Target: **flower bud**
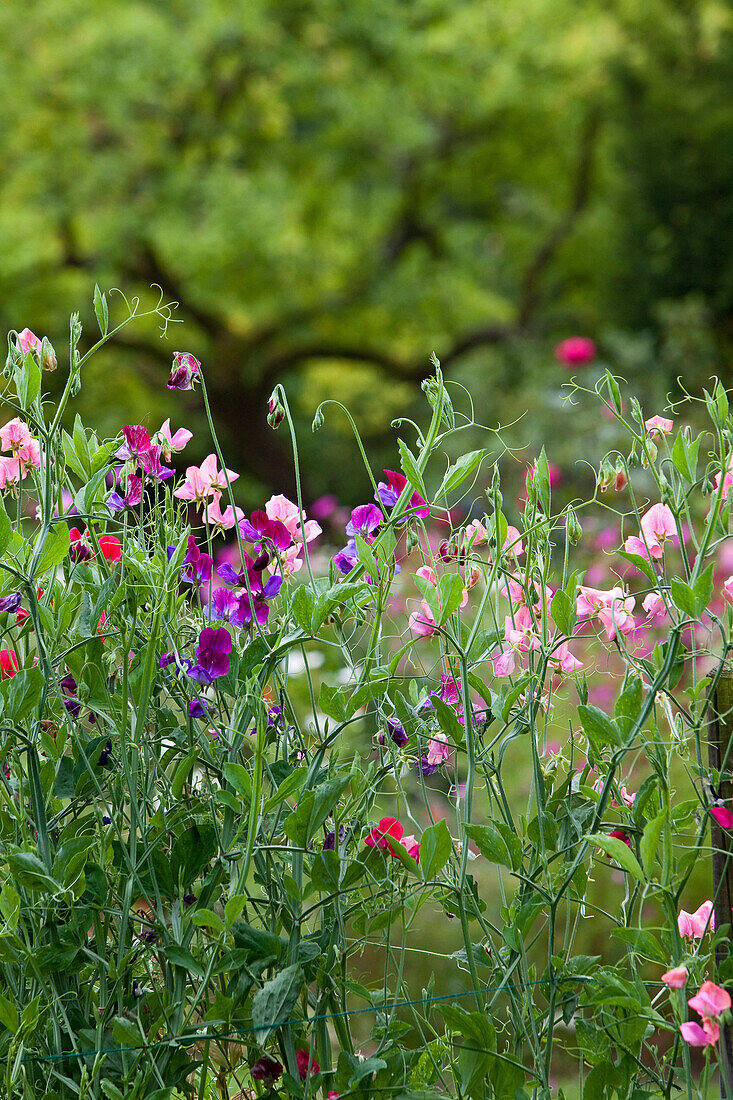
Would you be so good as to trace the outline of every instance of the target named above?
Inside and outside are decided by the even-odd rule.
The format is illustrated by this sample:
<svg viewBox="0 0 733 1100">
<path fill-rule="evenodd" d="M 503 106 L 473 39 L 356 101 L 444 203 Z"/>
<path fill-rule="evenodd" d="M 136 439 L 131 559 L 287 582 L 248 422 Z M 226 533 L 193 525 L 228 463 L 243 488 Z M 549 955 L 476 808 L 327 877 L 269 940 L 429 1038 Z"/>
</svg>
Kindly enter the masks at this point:
<svg viewBox="0 0 733 1100">
<path fill-rule="evenodd" d="M 285 417 L 285 410 L 276 391 L 273 392 L 268 402 L 268 414 L 267 419 L 269 426 L 275 430 L 279 427 Z"/>
<path fill-rule="evenodd" d="M 316 432 L 321 429 L 325 421 L 324 415 L 320 405 L 315 412 L 312 424 L 312 432 Z"/>
<path fill-rule="evenodd" d="M 646 448 L 642 453 L 641 463 L 643 468 L 646 469 L 656 460 L 658 451 L 656 445 L 652 442 L 648 440 Z"/>
<path fill-rule="evenodd" d="M 479 581 L 481 574 L 479 567 L 473 567 L 467 572 L 465 580 L 465 586 L 467 590 L 472 589 Z"/>
<path fill-rule="evenodd" d="M 583 532 L 582 527 L 573 508 L 569 506 L 566 513 L 566 527 L 569 541 L 574 545 L 578 543 L 582 536 Z"/>
<path fill-rule="evenodd" d="M 628 484 L 628 477 L 623 463 L 621 459 L 619 459 L 616 466 L 614 485 L 615 492 L 621 492 Z"/>
<path fill-rule="evenodd" d="M 609 461 L 604 459 L 600 465 L 598 477 L 598 485 L 601 492 L 606 492 L 614 482 L 615 471 Z"/>
<path fill-rule="evenodd" d="M 41 368 L 48 371 L 54 371 L 57 367 L 57 360 L 55 350 L 47 337 L 44 337 L 42 343 L 40 357 L 41 355 Z"/>
</svg>

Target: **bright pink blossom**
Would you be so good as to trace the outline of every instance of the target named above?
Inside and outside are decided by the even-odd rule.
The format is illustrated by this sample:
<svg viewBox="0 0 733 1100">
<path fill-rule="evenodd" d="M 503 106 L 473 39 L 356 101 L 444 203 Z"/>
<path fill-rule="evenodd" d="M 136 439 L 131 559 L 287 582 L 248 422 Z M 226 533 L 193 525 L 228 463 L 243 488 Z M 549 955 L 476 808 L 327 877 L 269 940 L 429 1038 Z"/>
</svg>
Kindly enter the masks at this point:
<svg viewBox="0 0 733 1100">
<path fill-rule="evenodd" d="M 648 434 L 652 435 L 656 435 L 660 437 L 668 434 L 672 431 L 673 425 L 673 420 L 656 415 L 644 421 L 645 428 Z"/>
<path fill-rule="evenodd" d="M 727 830 L 733 829 L 733 811 L 723 806 L 715 805 L 710 808 L 710 812 L 720 827 Z"/>
<path fill-rule="evenodd" d="M 220 508 L 221 492 L 215 491 L 211 499 L 204 506 L 202 514 L 207 523 L 223 532 L 234 527 L 244 516 L 244 512 L 237 506 L 235 510 L 229 504 L 222 513 Z"/>
<path fill-rule="evenodd" d="M 686 985 L 688 974 L 687 968 L 683 966 L 679 966 L 668 971 L 662 975 L 661 980 L 669 989 L 678 989 L 682 988 Z"/>
<path fill-rule="evenodd" d="M 320 1066 L 311 1056 L 308 1050 L 301 1048 L 296 1053 L 296 1062 L 299 1074 L 301 1079 L 305 1079 L 308 1074 L 312 1076 L 318 1074 L 320 1070 Z"/>
<path fill-rule="evenodd" d="M 370 847 L 376 847 L 388 850 L 392 856 L 396 855 L 395 851 L 390 843 L 390 839 L 401 842 L 404 831 L 402 824 L 396 819 L 392 817 L 383 817 L 377 826 L 373 827 L 365 839 L 365 844 Z"/>
<path fill-rule="evenodd" d="M 711 981 L 705 981 L 696 995 L 688 1000 L 688 1005 L 705 1018 L 715 1018 L 731 1008 L 731 997 L 727 991 Z"/>
<path fill-rule="evenodd" d="M 704 1021 L 703 1027 L 692 1021 L 684 1022 L 680 1027 L 680 1031 L 684 1040 L 691 1046 L 696 1047 L 702 1047 L 715 1045 L 719 1038 L 719 1025 L 713 1021 Z"/>
<path fill-rule="evenodd" d="M 156 434 L 159 442 L 161 444 L 163 457 L 168 462 L 171 458 L 171 454 L 181 452 L 194 436 L 190 430 L 183 428 L 178 429 L 175 433 L 171 433 L 170 419 L 168 417 L 164 422 Z"/>
<path fill-rule="evenodd" d="M 642 605 L 650 620 L 664 618 L 667 614 L 667 606 L 661 592 L 655 591 L 647 594 L 642 601 Z"/>
<path fill-rule="evenodd" d="M 614 829 L 609 834 L 609 836 L 620 840 L 631 849 L 632 847 L 632 843 L 628 834 L 623 829 Z"/>
<path fill-rule="evenodd" d="M 678 928 L 681 936 L 700 939 L 707 929 L 714 931 L 715 926 L 712 901 L 708 900 L 702 903 L 696 911 L 691 914 L 681 909 L 678 915 Z"/>
<path fill-rule="evenodd" d="M 568 368 L 587 365 L 595 358 L 597 349 L 594 341 L 588 337 L 574 336 L 566 339 L 556 345 L 555 350 L 555 357 L 557 361 Z"/>
<path fill-rule="evenodd" d="M 17 344 L 20 350 L 24 355 L 31 351 L 40 353 L 42 346 L 42 340 L 34 334 L 30 329 L 26 327 L 22 331 L 17 334 Z"/>
<path fill-rule="evenodd" d="M 28 425 L 19 418 L 16 417 L 5 424 L 0 430 L 0 445 L 3 450 L 10 450 L 15 454 L 27 447 L 33 442 L 32 436 Z"/>
</svg>

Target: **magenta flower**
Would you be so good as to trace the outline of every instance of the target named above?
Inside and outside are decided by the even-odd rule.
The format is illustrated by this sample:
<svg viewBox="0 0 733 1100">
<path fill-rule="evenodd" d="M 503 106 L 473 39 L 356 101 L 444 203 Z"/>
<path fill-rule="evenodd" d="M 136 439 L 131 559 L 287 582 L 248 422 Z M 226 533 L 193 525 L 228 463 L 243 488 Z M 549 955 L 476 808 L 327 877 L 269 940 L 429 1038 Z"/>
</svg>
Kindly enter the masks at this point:
<svg viewBox="0 0 733 1100">
<path fill-rule="evenodd" d="M 245 541 L 253 543 L 256 549 L 261 552 L 264 548 L 263 544 L 269 544 L 274 548 L 281 550 L 288 550 L 293 540 L 290 532 L 282 521 L 275 519 L 270 519 L 265 511 L 259 510 L 251 514 L 250 520 L 242 519 L 239 525 L 240 534 Z"/>
<path fill-rule="evenodd" d="M 201 362 L 190 353 L 174 352 L 171 373 L 167 385 L 167 389 L 192 390 L 194 382 L 200 381 L 201 375 Z"/>
<path fill-rule="evenodd" d="M 721 805 L 715 805 L 710 808 L 710 812 L 720 827 L 727 830 L 733 829 L 733 811 Z"/>
<path fill-rule="evenodd" d="M 188 672 L 189 677 L 204 685 L 208 685 L 216 679 L 227 675 L 230 668 L 230 655 L 232 648 L 232 639 L 228 630 L 224 627 L 215 628 L 205 627 L 200 633 L 196 653 L 197 663 Z"/>
<path fill-rule="evenodd" d="M 361 505 L 352 510 L 351 517 L 345 528 L 346 535 L 351 539 L 357 534 L 366 540 L 379 528 L 383 521 L 382 512 L 372 503 Z"/>
<path fill-rule="evenodd" d="M 385 469 L 384 472 L 387 477 L 387 482 L 379 482 L 377 486 L 378 498 L 385 507 L 391 508 L 395 506 L 407 483 L 406 477 L 401 473 Z M 416 517 L 425 518 L 430 514 L 429 504 L 415 491 L 410 498 L 410 510 Z"/>
<path fill-rule="evenodd" d="M 684 1040 L 691 1046 L 696 1047 L 702 1047 L 715 1045 L 719 1038 L 719 1026 L 716 1021 L 704 1020 L 702 1028 L 698 1023 L 690 1021 L 684 1023 L 680 1025 L 680 1031 Z"/>
<path fill-rule="evenodd" d="M 116 457 L 123 460 L 132 459 L 138 459 L 140 455 L 149 451 L 151 447 L 151 440 L 147 429 L 141 425 L 128 425 L 123 428 L 123 434 L 125 439 L 125 443 L 116 453 Z"/>
<path fill-rule="evenodd" d="M 211 580 L 213 565 L 213 558 L 200 550 L 193 535 L 189 535 L 187 553 L 183 560 L 181 572 L 181 580 L 185 583 L 202 583 Z"/>
<path fill-rule="evenodd" d="M 319 1065 L 310 1055 L 308 1050 L 302 1048 L 296 1052 L 296 1062 L 301 1079 L 305 1079 L 308 1074 L 313 1076 L 319 1073 L 320 1069 Z"/>
<path fill-rule="evenodd" d="M 162 480 L 171 477 L 176 471 L 172 468 L 164 466 L 160 462 L 161 450 L 160 445 L 153 445 L 146 451 L 141 453 L 138 457 L 138 462 L 142 471 L 149 476 L 157 480 Z"/>
<path fill-rule="evenodd" d="M 579 336 L 575 336 L 566 339 L 555 346 L 555 357 L 558 362 L 567 367 L 588 365 L 595 357 L 597 349 L 594 341 L 590 338 Z"/>
</svg>

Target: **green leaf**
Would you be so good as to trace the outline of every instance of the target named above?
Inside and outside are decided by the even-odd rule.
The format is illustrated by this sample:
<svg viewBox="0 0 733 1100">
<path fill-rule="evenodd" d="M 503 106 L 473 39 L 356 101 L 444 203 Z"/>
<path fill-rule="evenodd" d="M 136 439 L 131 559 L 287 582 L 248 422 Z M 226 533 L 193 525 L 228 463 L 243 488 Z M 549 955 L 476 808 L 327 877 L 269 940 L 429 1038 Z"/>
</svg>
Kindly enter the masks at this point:
<svg viewBox="0 0 733 1100">
<path fill-rule="evenodd" d="M 56 524 L 49 530 L 34 569 L 32 580 L 57 566 L 67 557 L 70 547 L 69 529 L 63 524 Z"/>
<path fill-rule="evenodd" d="M 663 811 L 647 823 L 643 832 L 639 847 L 642 864 L 648 878 L 652 878 L 656 851 L 666 820 L 666 811 Z"/>
<path fill-rule="evenodd" d="M 644 874 L 636 857 L 627 845 L 617 837 L 612 837 L 606 834 L 593 833 L 588 835 L 587 841 L 594 844 L 615 861 L 624 870 L 630 873 L 641 882 L 645 882 Z"/>
<path fill-rule="evenodd" d="M 709 605 L 712 597 L 713 585 L 713 576 L 716 563 L 711 561 L 708 566 L 700 575 L 697 579 L 694 586 L 694 594 L 696 618 L 700 618 Z"/>
<path fill-rule="evenodd" d="M 651 582 L 655 589 L 660 581 L 649 561 L 646 557 L 621 550 L 618 550 L 617 554 L 641 571 Z"/>
<path fill-rule="evenodd" d="M 225 924 L 228 931 L 241 914 L 246 904 L 247 899 L 245 895 L 235 895 L 227 900 L 225 904 Z"/>
<path fill-rule="evenodd" d="M 673 578 L 670 585 L 672 598 L 677 608 L 690 618 L 697 619 L 696 604 L 695 594 L 691 587 L 685 582 L 678 578 Z"/>
<path fill-rule="evenodd" d="M 504 839 L 493 827 L 467 823 L 464 827 L 466 833 L 476 844 L 483 856 L 491 862 L 506 866 L 511 869 L 513 865 L 509 849 Z"/>
<path fill-rule="evenodd" d="M 60 891 L 60 885 L 48 874 L 45 866 L 35 853 L 28 852 L 11 852 L 6 857 L 13 880 L 18 885 L 32 892 L 56 892 Z"/>
<path fill-rule="evenodd" d="M 458 574 L 445 574 L 439 579 L 438 586 L 439 599 L 441 607 L 440 616 L 437 622 L 439 626 L 444 624 L 460 606 L 463 598 L 464 586 L 462 577 Z"/>
<path fill-rule="evenodd" d="M 401 466 L 404 473 L 411 486 L 415 490 L 425 499 L 427 498 L 427 493 L 423 479 L 414 456 L 403 440 L 398 438 L 397 442 L 399 450 Z"/>
<path fill-rule="evenodd" d="M 104 295 L 97 284 L 95 284 L 93 304 L 100 330 L 102 335 L 106 336 L 108 331 L 109 319 L 108 307 L 105 293 Z"/>
<path fill-rule="evenodd" d="M 112 1022 L 112 1033 L 114 1038 L 119 1045 L 124 1047 L 129 1046 L 137 1047 L 146 1045 L 146 1038 L 144 1034 L 140 1029 L 133 1021 L 121 1016 L 115 1016 Z"/>
<path fill-rule="evenodd" d="M 252 797 L 251 782 L 249 774 L 247 770 L 244 766 L 238 764 L 227 762 L 224 766 L 223 770 L 224 778 L 234 789 L 240 796 L 245 803 L 249 803 Z"/>
<path fill-rule="evenodd" d="M 447 863 L 452 851 L 452 839 L 446 823 L 444 819 L 424 830 L 420 839 L 420 853 L 419 866 L 426 881 L 434 879 Z"/>
<path fill-rule="evenodd" d="M 437 492 L 436 496 L 441 497 L 449 494 L 461 485 L 480 464 L 487 453 L 485 449 L 468 452 L 459 457 L 455 463 L 449 467 Z"/>
<path fill-rule="evenodd" d="M 306 779 L 308 772 L 308 768 L 304 766 L 293 771 L 281 782 L 272 796 L 266 800 L 263 809 L 263 813 L 269 813 L 275 808 L 287 799 L 298 793 Z"/>
<path fill-rule="evenodd" d="M 551 615 L 556 625 L 562 634 L 571 638 L 575 623 L 575 603 L 567 593 L 562 589 L 558 588 L 553 597 L 551 603 Z"/>
<path fill-rule="evenodd" d="M 624 688 L 616 702 L 614 710 L 615 719 L 624 739 L 630 735 L 632 728 L 640 713 L 643 697 L 643 688 L 641 678 L 635 675 L 629 677 Z"/>
<path fill-rule="evenodd" d="M 636 928 L 616 928 L 611 931 L 611 935 L 629 945 L 634 952 L 645 956 L 655 962 L 662 964 L 668 964 L 669 957 L 657 938 L 649 931 Z"/>
<path fill-rule="evenodd" d="M 672 459 L 675 466 L 683 478 L 690 483 L 695 483 L 697 475 L 698 452 L 702 439 L 702 435 L 688 444 L 682 429 L 680 429 L 675 440 L 672 450 Z"/>
<path fill-rule="evenodd" d="M 193 924 L 199 927 L 207 927 L 212 929 L 218 933 L 224 932 L 225 926 L 220 916 L 211 910 L 206 908 L 196 909 L 192 916 L 192 920 Z"/>
<path fill-rule="evenodd" d="M 252 1024 L 255 1029 L 255 1038 L 260 1045 L 264 1045 L 279 1025 L 287 1021 L 296 1003 L 304 981 L 304 972 L 297 963 L 284 969 L 256 992 L 252 1004 Z"/>
<path fill-rule="evenodd" d="M 465 729 L 458 719 L 455 710 L 437 695 L 433 695 L 431 698 L 441 729 L 455 744 L 459 746 L 463 744 L 465 736 Z"/>
<path fill-rule="evenodd" d="M 14 378 L 19 402 L 23 409 L 28 409 L 33 403 L 40 392 L 41 382 L 41 370 L 35 359 L 33 353 L 29 351 L 23 358 L 22 362 L 15 367 Z"/>
<path fill-rule="evenodd" d="M 346 703 L 342 690 L 323 682 L 320 691 L 318 699 L 318 708 L 326 715 L 332 718 L 338 722 L 344 722 L 347 718 Z"/>
<path fill-rule="evenodd" d="M 171 785 L 171 794 L 177 802 L 181 797 L 183 787 L 192 769 L 198 753 L 195 751 L 188 754 L 183 761 L 181 761 L 176 769 Z"/>
<path fill-rule="evenodd" d="M 304 795 L 296 809 L 288 815 L 283 826 L 285 833 L 297 846 L 305 848 L 316 831 L 323 823 L 328 815 L 335 807 L 341 794 L 350 781 L 349 775 L 329 780 Z"/>
<path fill-rule="evenodd" d="M 315 597 L 313 593 L 307 585 L 303 584 L 298 587 L 294 592 L 291 604 L 291 611 L 297 623 L 306 634 L 310 635 L 312 619 L 315 606 Z"/>
<path fill-rule="evenodd" d="M 599 752 L 609 746 L 619 747 L 623 742 L 617 726 L 601 709 L 594 706 L 581 704 L 578 708 L 578 713 L 584 731 L 591 745 Z"/>
<path fill-rule="evenodd" d="M 339 881 L 341 861 L 337 853 L 331 850 L 323 850 L 315 854 L 311 868 L 311 880 L 313 885 L 317 890 L 329 894 L 336 893 L 339 889 Z"/>
<path fill-rule="evenodd" d="M 33 667 L 28 669 L 22 669 L 13 676 L 0 682 L 0 695 L 4 703 L 4 715 L 7 720 L 13 722 L 24 722 L 37 707 L 45 681 L 39 668 Z"/>
<path fill-rule="evenodd" d="M 376 583 L 379 577 L 379 569 L 377 560 L 370 546 L 366 542 L 358 533 L 354 536 L 357 549 L 359 561 L 365 569 L 368 576 Z"/>
<path fill-rule="evenodd" d="M 17 1031 L 19 1023 L 19 1016 L 16 1006 L 0 993 L 0 1023 L 8 1030 L 14 1033 Z"/>
<path fill-rule="evenodd" d="M 205 967 L 193 955 L 189 950 L 176 944 L 172 944 L 165 949 L 166 956 L 171 963 L 181 967 L 188 972 L 197 976 L 203 978 L 205 974 Z"/>
<path fill-rule="evenodd" d="M 441 615 L 441 609 L 437 586 L 424 577 L 414 576 L 414 582 L 428 606 L 435 622 L 439 622 Z"/>
</svg>

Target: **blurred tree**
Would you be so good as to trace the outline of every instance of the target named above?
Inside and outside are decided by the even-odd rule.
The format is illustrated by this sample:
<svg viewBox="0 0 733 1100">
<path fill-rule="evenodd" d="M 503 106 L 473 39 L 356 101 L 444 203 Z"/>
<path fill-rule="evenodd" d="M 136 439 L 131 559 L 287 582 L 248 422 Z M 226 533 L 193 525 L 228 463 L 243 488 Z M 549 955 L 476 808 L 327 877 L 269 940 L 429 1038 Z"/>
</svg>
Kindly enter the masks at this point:
<svg viewBox="0 0 733 1100">
<path fill-rule="evenodd" d="M 674 79 L 661 59 L 647 70 L 639 56 L 658 47 L 639 38 L 648 21 L 630 0 L 523 0 L 522 4 L 488 4 L 483 0 L 349 0 L 168 1 L 37 0 L 20 18 L 15 4 L 0 6 L 5 56 L 0 78 L 0 236 L 0 318 L 7 327 L 29 325 L 60 342 L 59 317 L 90 298 L 94 282 L 145 295 L 153 282 L 178 301 L 185 329 L 164 343 L 138 331 L 102 360 L 102 373 L 85 380 L 85 400 L 107 402 L 110 430 L 119 426 L 121 402 L 128 417 L 163 406 L 161 389 L 174 347 L 193 351 L 205 363 L 215 415 L 227 431 L 231 459 L 266 485 L 285 488 L 292 481 L 285 449 L 265 426 L 264 407 L 274 382 L 296 369 L 316 385 L 346 370 L 389 415 L 391 387 L 423 377 L 433 348 L 447 367 L 477 362 L 487 383 L 493 360 L 486 349 L 580 323 L 593 332 L 606 313 L 609 272 L 622 284 L 624 270 L 638 272 L 638 245 L 624 229 L 628 191 L 615 156 L 620 148 L 633 167 L 639 218 L 654 222 L 655 169 L 674 187 L 673 164 L 644 172 L 644 141 L 661 141 L 659 118 L 669 127 L 663 156 L 674 147 L 675 118 L 665 116 L 663 98 Z M 633 79 L 650 84 L 647 136 L 632 140 Z M 711 105 L 692 85 L 686 127 Z M 696 48 L 675 30 L 669 48 L 683 58 Z M 700 14 L 717 5 L 690 0 L 687 6 Z"/>
</svg>

